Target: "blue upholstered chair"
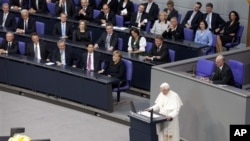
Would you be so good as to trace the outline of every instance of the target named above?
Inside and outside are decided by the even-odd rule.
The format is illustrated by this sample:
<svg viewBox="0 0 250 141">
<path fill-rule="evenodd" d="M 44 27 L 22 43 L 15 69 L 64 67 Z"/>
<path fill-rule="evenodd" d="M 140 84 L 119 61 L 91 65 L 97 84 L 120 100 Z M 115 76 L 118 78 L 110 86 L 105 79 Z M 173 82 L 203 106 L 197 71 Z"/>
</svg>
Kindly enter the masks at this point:
<svg viewBox="0 0 250 141">
<path fill-rule="evenodd" d="M 149 21 L 146 23 L 146 27 L 145 30 L 146 32 L 150 32 L 151 26 L 152 23 Z"/>
<path fill-rule="evenodd" d="M 36 32 L 40 35 L 44 35 L 45 27 L 45 23 L 36 21 Z"/>
<path fill-rule="evenodd" d="M 139 4 L 138 4 L 134 2 L 133 1 L 134 11 L 135 12 L 139 11 L 138 10 Z"/>
<path fill-rule="evenodd" d="M 99 10 L 94 9 L 93 12 L 93 19 L 94 19 L 99 15 L 101 11 Z"/>
<path fill-rule="evenodd" d="M 114 90 L 112 91 L 117 93 L 117 102 L 121 101 L 120 100 L 120 93 L 129 89 L 130 87 L 130 83 L 132 79 L 133 69 L 133 65 L 131 61 L 126 59 L 122 59 L 122 61 L 124 61 L 126 68 L 126 85 L 124 86 L 119 87 L 112 89 Z"/>
<path fill-rule="evenodd" d="M 124 25 L 124 17 L 119 15 L 116 15 L 116 26 L 121 27 L 125 26 Z"/>
<path fill-rule="evenodd" d="M 180 25 L 181 22 L 182 14 L 178 13 L 178 15 L 177 20 Z"/>
<path fill-rule="evenodd" d="M 123 39 L 122 38 L 118 38 L 118 50 L 122 51 L 123 49 Z"/>
<path fill-rule="evenodd" d="M 192 29 L 184 28 L 184 40 L 193 41 L 194 39 L 194 31 Z"/>
<path fill-rule="evenodd" d="M 171 62 L 174 62 L 175 60 L 175 51 L 171 49 L 169 49 L 169 55 Z"/>
<path fill-rule="evenodd" d="M 199 59 L 196 66 L 196 76 L 209 77 L 211 76 L 213 72 L 215 67 L 215 63 L 212 61 L 204 59 Z"/>
<path fill-rule="evenodd" d="M 147 42 L 146 45 L 146 52 L 149 53 L 149 52 L 153 46 L 153 43 L 151 42 Z"/>
<path fill-rule="evenodd" d="M 227 51 L 231 49 L 229 48 L 232 48 L 240 44 L 241 38 L 244 30 L 244 26 L 239 26 L 239 28 L 236 36 L 233 42 L 229 43 L 227 43 L 223 46 L 227 49 Z"/>
<path fill-rule="evenodd" d="M 242 88 L 242 87 L 244 80 L 244 64 L 242 62 L 235 60 L 230 59 L 229 61 L 228 59 L 228 65 L 229 65 L 231 69 L 233 74 L 236 87 L 241 88 Z"/>
<path fill-rule="evenodd" d="M 25 42 L 18 41 L 19 52 L 21 55 L 25 55 Z"/>
<path fill-rule="evenodd" d="M 54 16 L 55 14 L 55 3 L 50 3 L 52 2 L 48 3 L 47 4 L 47 5 L 50 15 Z"/>
<path fill-rule="evenodd" d="M 3 40 L 2 36 L 1 38 L 0 36 L 0 46 L 2 44 Z"/>
</svg>

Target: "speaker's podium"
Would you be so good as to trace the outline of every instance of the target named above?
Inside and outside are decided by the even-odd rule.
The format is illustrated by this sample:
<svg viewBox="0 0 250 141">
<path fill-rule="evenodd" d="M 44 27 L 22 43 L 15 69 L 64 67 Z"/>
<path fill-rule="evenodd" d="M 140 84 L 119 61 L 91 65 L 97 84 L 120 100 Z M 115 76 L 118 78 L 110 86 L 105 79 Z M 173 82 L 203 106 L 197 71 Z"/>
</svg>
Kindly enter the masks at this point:
<svg viewBox="0 0 250 141">
<path fill-rule="evenodd" d="M 156 132 L 156 124 L 160 123 L 165 122 L 167 121 L 165 116 L 151 112 L 144 111 L 142 112 L 137 112 L 139 113 L 131 112 L 127 115 L 130 117 L 130 127 L 129 131 L 130 137 L 130 141 L 158 141 L 158 136 Z"/>
</svg>

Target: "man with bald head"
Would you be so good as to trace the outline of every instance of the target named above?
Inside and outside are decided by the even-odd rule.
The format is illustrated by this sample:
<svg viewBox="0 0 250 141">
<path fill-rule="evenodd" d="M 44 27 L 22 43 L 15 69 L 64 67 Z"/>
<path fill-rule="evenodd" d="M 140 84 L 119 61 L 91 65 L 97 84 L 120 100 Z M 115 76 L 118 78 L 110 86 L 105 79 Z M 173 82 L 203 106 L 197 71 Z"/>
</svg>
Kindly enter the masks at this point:
<svg viewBox="0 0 250 141">
<path fill-rule="evenodd" d="M 164 122 L 160 124 L 157 124 L 157 128 L 158 140 L 161 141 L 165 141 L 169 140 L 174 141 L 180 141 L 179 126 L 179 122 L 178 117 L 179 111 L 182 105 L 183 105 L 182 101 L 176 92 L 170 90 L 170 87 L 168 83 L 165 82 L 160 85 L 160 91 L 161 91 L 156 100 L 154 105 L 148 109 L 146 110 L 150 110 L 159 111 L 159 113 L 166 116 L 167 122 Z"/>
<path fill-rule="evenodd" d="M 230 67 L 225 63 L 225 59 L 222 55 L 218 55 L 215 60 L 216 65 L 216 69 L 215 70 L 214 75 L 211 76 L 210 79 L 212 82 L 212 83 L 217 84 L 224 84 L 233 86 L 235 85 L 233 75 Z"/>
</svg>

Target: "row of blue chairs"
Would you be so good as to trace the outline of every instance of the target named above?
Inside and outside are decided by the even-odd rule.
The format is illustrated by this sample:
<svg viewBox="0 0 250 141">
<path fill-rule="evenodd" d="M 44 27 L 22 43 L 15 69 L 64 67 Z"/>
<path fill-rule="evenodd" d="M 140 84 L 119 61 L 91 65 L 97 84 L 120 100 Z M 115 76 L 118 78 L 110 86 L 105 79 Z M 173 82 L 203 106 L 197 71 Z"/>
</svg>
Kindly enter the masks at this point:
<svg viewBox="0 0 250 141">
<path fill-rule="evenodd" d="M 228 59 L 228 64 L 230 67 L 232 71 L 235 83 L 237 88 L 242 88 L 242 87 L 244 80 L 245 68 L 244 63 L 241 62 L 236 60 L 230 59 L 229 61 Z M 215 63 L 212 61 L 204 59 L 199 59 L 197 63 L 195 72 L 196 76 L 206 77 L 210 77 L 214 71 L 215 67 Z"/>
<path fill-rule="evenodd" d="M 236 36 L 233 42 L 227 43 L 226 43 L 224 47 L 228 50 L 227 51 L 231 49 L 229 48 L 232 48 L 240 44 L 242 35 L 243 35 L 244 28 L 245 27 L 240 25 Z M 184 28 L 184 38 L 185 40 L 194 41 L 194 36 L 195 34 L 193 30 L 192 29 Z M 217 41 L 216 35 L 213 35 L 213 50 L 211 51 L 214 51 L 214 49 L 216 46 L 216 39 Z"/>
</svg>

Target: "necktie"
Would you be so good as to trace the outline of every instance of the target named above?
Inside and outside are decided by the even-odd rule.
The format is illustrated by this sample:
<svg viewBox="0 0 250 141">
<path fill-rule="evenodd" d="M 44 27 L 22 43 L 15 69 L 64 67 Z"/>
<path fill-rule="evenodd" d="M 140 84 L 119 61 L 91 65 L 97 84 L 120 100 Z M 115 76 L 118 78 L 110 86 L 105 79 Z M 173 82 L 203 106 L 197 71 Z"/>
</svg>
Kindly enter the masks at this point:
<svg viewBox="0 0 250 141">
<path fill-rule="evenodd" d="M 111 35 L 109 33 L 106 39 L 105 48 L 108 49 L 106 48 L 110 47 L 110 41 Z"/>
<path fill-rule="evenodd" d="M 157 53 L 159 53 L 160 49 L 160 47 L 157 47 Z"/>
<path fill-rule="evenodd" d="M 38 58 L 38 48 L 36 42 L 34 47 L 35 49 L 34 48 L 35 57 L 37 60 Z"/>
<path fill-rule="evenodd" d="M 136 23 L 140 23 L 141 15 L 141 13 L 138 13 L 136 21 Z"/>
<path fill-rule="evenodd" d="M 9 50 L 11 47 L 11 42 L 8 42 L 7 52 L 8 50 L 9 52 Z"/>
<path fill-rule="evenodd" d="M 66 6 L 64 2 L 62 5 L 62 9 L 65 14 L 67 14 Z"/>
<path fill-rule="evenodd" d="M 65 23 L 62 23 L 62 37 L 64 37 L 66 35 L 65 30 Z"/>
<path fill-rule="evenodd" d="M 106 14 L 106 20 L 108 20 L 108 14 Z"/>
<path fill-rule="evenodd" d="M 24 20 L 24 30 L 26 33 L 27 25 L 27 20 Z"/>
<path fill-rule="evenodd" d="M 6 12 L 3 16 L 3 19 L 2 26 L 5 26 L 5 23 L 7 16 Z"/>
<path fill-rule="evenodd" d="M 207 21 L 208 27 L 209 28 L 211 28 L 211 24 L 210 20 L 211 18 L 211 14 L 207 14 L 206 23 Z"/>
<path fill-rule="evenodd" d="M 38 11 L 39 8 L 39 0 L 36 0 L 36 7 Z"/>
<path fill-rule="evenodd" d="M 62 61 L 63 56 L 63 52 L 64 51 L 60 50 L 60 62 L 63 63 L 63 59 Z"/>
<path fill-rule="evenodd" d="M 89 54 L 88 59 L 87 66 L 87 70 L 90 71 L 91 69 L 91 65 L 92 61 L 91 58 L 91 54 Z"/>
</svg>

